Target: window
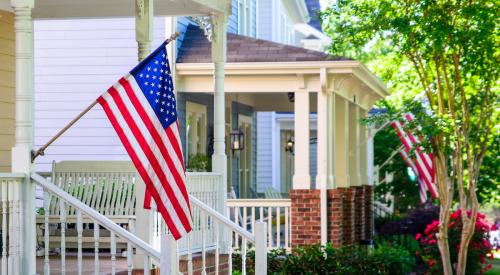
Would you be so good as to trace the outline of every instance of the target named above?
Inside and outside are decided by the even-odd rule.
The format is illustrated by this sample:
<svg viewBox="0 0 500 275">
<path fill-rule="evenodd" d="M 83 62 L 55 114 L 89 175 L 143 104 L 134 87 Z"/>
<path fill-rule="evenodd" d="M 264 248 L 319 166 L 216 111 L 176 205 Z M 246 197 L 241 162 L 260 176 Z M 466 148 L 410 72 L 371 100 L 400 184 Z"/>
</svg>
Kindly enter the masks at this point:
<svg viewBox="0 0 500 275">
<path fill-rule="evenodd" d="M 238 14 L 238 34 L 246 35 L 248 36 L 252 36 L 252 25 L 253 11 L 252 6 L 253 0 L 237 0 Z"/>
<path fill-rule="evenodd" d="M 186 104 L 186 140 L 187 138 L 186 147 L 186 157 L 187 159 L 198 154 L 207 154 L 206 132 L 207 124 L 207 106 L 187 101 Z"/>
</svg>

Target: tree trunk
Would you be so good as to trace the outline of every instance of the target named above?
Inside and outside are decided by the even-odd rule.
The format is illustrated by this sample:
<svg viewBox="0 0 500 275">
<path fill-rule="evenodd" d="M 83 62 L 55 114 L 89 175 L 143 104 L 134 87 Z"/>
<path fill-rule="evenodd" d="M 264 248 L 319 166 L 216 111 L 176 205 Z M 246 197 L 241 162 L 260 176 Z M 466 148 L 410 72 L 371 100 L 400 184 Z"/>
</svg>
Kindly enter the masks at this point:
<svg viewBox="0 0 500 275">
<path fill-rule="evenodd" d="M 436 182 L 438 187 L 440 199 L 439 200 L 440 209 L 439 218 L 439 230 L 437 236 L 437 242 L 440 253 L 443 270 L 444 275 L 453 275 L 453 270 L 451 262 L 451 258 L 448 239 L 448 227 L 453 199 L 453 184 L 452 179 L 448 176 L 445 158 L 443 152 L 436 151 L 435 159 L 436 169 Z"/>
<path fill-rule="evenodd" d="M 453 271 L 451 261 L 451 257 L 449 248 L 448 235 L 448 230 L 447 221 L 449 218 L 442 219 L 442 217 L 449 217 L 449 208 L 444 210 L 442 206 L 440 208 L 440 217 L 439 234 L 437 238 L 438 247 L 440 252 L 443 269 L 443 275 L 452 275 Z"/>
</svg>

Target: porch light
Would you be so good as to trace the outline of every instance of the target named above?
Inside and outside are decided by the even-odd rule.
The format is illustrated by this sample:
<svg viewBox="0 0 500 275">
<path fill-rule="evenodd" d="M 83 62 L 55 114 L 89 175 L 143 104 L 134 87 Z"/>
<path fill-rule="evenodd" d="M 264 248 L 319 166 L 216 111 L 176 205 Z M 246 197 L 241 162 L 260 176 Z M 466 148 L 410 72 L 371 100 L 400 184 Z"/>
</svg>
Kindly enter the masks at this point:
<svg viewBox="0 0 500 275">
<path fill-rule="evenodd" d="M 293 137 L 290 136 L 285 146 L 285 150 L 286 152 L 290 152 L 293 153 L 294 151 L 294 141 Z"/>
<path fill-rule="evenodd" d="M 231 149 L 234 151 L 236 150 L 240 150 L 244 149 L 244 136 L 243 132 L 239 129 L 238 129 L 230 132 L 231 145 Z"/>
</svg>

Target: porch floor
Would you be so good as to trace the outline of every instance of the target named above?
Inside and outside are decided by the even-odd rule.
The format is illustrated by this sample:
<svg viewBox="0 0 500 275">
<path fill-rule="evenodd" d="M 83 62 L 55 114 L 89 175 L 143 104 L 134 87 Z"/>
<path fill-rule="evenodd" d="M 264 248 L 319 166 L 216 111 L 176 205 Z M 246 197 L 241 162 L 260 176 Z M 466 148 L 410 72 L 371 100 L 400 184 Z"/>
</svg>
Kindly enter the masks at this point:
<svg viewBox="0 0 500 275">
<path fill-rule="evenodd" d="M 66 255 L 66 274 L 78 274 L 78 263 L 76 255 Z M 100 274 L 111 274 L 111 257 L 108 253 L 108 255 L 100 255 L 99 258 L 100 270 Z M 94 255 L 85 255 L 84 253 L 82 266 L 83 266 L 82 274 L 94 274 Z M 61 261 L 59 255 L 49 256 L 50 264 L 50 274 L 60 274 L 61 268 Z M 120 272 L 127 271 L 127 263 L 126 258 L 116 256 L 116 273 Z M 37 257 L 36 270 L 37 274 L 44 274 L 44 256 L 40 257 Z"/>
</svg>

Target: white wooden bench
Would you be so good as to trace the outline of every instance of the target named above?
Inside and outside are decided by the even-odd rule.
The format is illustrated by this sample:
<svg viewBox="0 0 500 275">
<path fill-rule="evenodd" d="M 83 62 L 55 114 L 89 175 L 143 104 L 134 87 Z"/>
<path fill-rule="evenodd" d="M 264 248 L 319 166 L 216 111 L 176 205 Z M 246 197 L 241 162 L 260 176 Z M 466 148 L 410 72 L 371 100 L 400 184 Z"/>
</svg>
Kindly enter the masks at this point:
<svg viewBox="0 0 500 275">
<path fill-rule="evenodd" d="M 136 196 L 134 186 L 143 183 L 131 161 L 64 161 L 57 163 L 53 162 L 51 181 L 62 189 L 115 222 L 130 230 L 131 226 L 135 219 Z M 48 211 L 49 224 L 52 224 L 50 232 L 50 248 L 60 248 L 60 226 L 61 212 L 59 200 L 54 196 L 46 194 L 48 202 L 43 204 L 47 207 L 37 217 L 37 224 L 43 224 L 45 219 L 44 212 Z M 76 226 L 76 213 L 74 208 L 65 206 L 67 228 L 66 233 L 66 248 L 77 247 Z M 93 229 L 84 226 L 82 248 L 90 248 L 94 247 Z M 100 248 L 109 248 L 109 230 L 100 229 Z M 126 242 L 117 239 L 117 248 L 126 248 Z M 43 242 L 43 233 L 41 229 L 37 233 L 39 244 Z M 92 223 L 83 219 L 84 223 Z"/>
</svg>

